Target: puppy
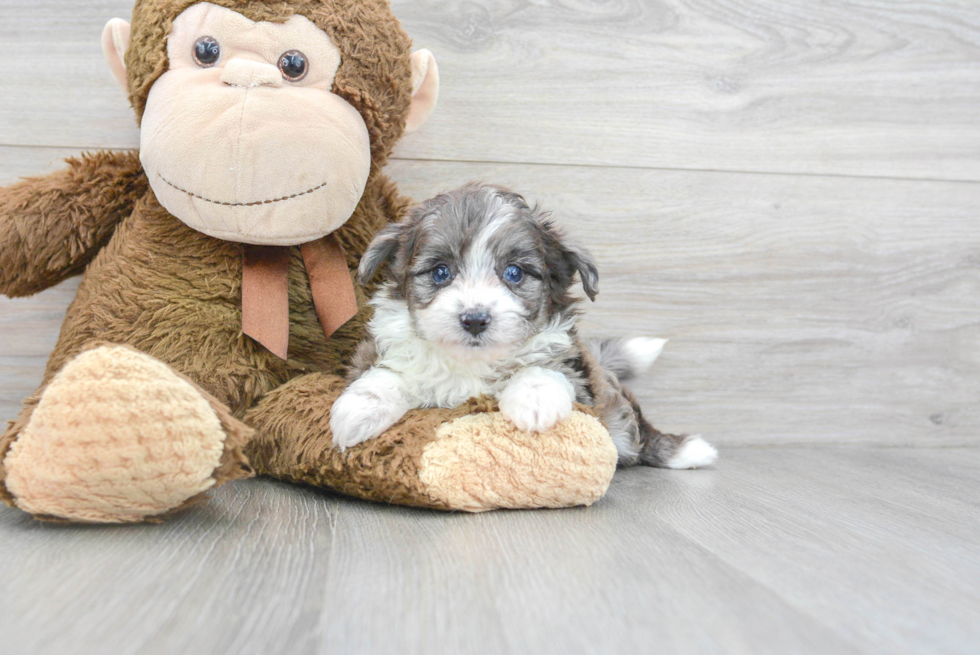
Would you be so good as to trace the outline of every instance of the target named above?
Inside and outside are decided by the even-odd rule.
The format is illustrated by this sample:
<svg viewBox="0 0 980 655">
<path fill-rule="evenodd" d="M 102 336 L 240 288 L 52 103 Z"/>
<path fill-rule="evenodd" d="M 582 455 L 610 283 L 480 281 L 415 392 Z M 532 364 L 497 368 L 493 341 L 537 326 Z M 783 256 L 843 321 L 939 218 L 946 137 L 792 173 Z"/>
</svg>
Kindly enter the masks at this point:
<svg viewBox="0 0 980 655">
<path fill-rule="evenodd" d="M 621 463 L 687 468 L 712 463 L 715 450 L 700 438 L 660 434 L 643 419 L 639 406 L 620 382 L 650 367 L 663 348 L 663 340 L 637 339 L 597 342 L 590 349 L 583 346 L 575 331 L 578 299 L 569 294 L 577 273 L 587 296 L 593 300 L 598 292 L 598 269 L 591 254 L 570 242 L 547 214 L 529 206 L 521 196 L 500 187 L 472 183 L 414 206 L 405 219 L 381 231 L 364 254 L 357 274 L 364 285 L 387 263 L 390 277 L 371 301 L 375 313 L 369 325 L 370 338 L 360 345 L 350 375 L 352 383 L 333 405 L 330 422 L 334 445 L 342 450 L 379 435 L 415 407 L 456 407 L 472 397 L 487 395 L 497 398 L 501 413 L 522 431 L 543 432 L 571 414 L 574 402 L 595 406 L 617 445 Z"/>
</svg>

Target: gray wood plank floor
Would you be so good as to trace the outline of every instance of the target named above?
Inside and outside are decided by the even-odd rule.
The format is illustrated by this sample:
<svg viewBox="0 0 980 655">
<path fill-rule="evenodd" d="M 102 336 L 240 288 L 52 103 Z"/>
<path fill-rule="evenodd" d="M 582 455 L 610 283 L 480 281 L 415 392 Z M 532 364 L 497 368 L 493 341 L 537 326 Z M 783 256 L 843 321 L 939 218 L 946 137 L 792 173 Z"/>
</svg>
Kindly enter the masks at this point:
<svg viewBox="0 0 980 655">
<path fill-rule="evenodd" d="M 364 503 L 261 479 L 218 489 L 213 500 L 161 526 L 98 528 L 38 524 L 13 511 L 0 511 L 0 650 L 7 655 L 34 653 L 653 653 L 922 653 L 975 653 L 980 634 L 980 449 L 790 447 L 728 449 L 717 469 L 686 472 L 638 469 L 620 471 L 607 497 L 591 508 L 473 515 L 426 512 Z"/>
<path fill-rule="evenodd" d="M 427 126 L 401 143 L 388 172 L 408 195 L 420 198 L 473 178 L 508 184 L 545 205 L 597 254 L 602 270 L 602 293 L 583 321 L 588 333 L 651 334 L 672 339 L 651 377 L 636 384 L 637 394 L 662 428 L 703 433 L 723 449 L 716 469 L 689 472 L 631 469 L 619 472 L 607 497 L 589 509 L 444 515 L 371 504 L 265 480 L 235 484 L 165 525 L 104 528 L 36 524 L 14 510 L 0 509 L 0 655 L 47 653 L 750 653 L 977 653 L 980 640 L 980 161 L 980 10 L 974 0 L 634 0 L 514 1 L 393 0 L 416 46 L 434 51 L 444 80 L 439 106 Z M 130 110 L 104 68 L 98 36 L 109 17 L 130 15 L 133 0 L 2 0 L 0 9 L 0 184 L 60 167 L 59 160 L 85 149 L 136 147 L 139 139 Z M 0 423 L 37 384 L 78 280 L 72 280 L 30 299 L 0 299 Z"/>
<path fill-rule="evenodd" d="M 435 53 L 444 82 L 438 111 L 427 130 L 408 139 L 398 151 L 406 158 L 549 163 L 980 180 L 980 116 L 976 110 L 980 99 L 980 18 L 974 0 L 923 0 L 899 4 L 886 0 L 633 0 L 515 1 L 395 0 L 393 8 L 418 46 Z M 90 147 L 135 147 L 139 141 L 132 115 L 105 71 L 98 39 L 108 16 L 130 16 L 132 0 L 5 0 L 0 5 L 0 59 L 9 65 L 0 79 L 0 144 Z M 36 74 L 37 43 L 44 43 L 45 74 Z"/>
</svg>

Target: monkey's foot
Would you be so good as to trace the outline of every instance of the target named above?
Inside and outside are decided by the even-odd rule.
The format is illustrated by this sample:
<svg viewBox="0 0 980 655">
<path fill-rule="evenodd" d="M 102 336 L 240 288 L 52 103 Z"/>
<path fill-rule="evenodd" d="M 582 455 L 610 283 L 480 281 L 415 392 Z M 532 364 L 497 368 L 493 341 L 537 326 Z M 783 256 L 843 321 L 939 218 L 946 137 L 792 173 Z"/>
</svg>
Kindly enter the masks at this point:
<svg viewBox="0 0 980 655">
<path fill-rule="evenodd" d="M 424 447 L 420 462 L 419 477 L 431 499 L 448 508 L 476 512 L 502 508 L 558 508 L 592 504 L 604 495 L 616 470 L 617 452 L 606 430 L 595 417 L 574 410 L 569 416 L 544 432 L 530 433 L 517 427 L 500 412 L 469 414 L 443 424 L 436 430 L 435 439 Z"/>
<path fill-rule="evenodd" d="M 330 488 L 348 495 L 380 502 L 430 508 L 476 512 L 498 509 L 553 508 L 591 505 L 604 495 L 616 470 L 618 453 L 607 429 L 585 407 L 577 406 L 570 416 L 543 432 L 532 433 L 519 429 L 498 410 L 496 400 L 474 397 L 455 409 L 413 409 L 381 435 L 340 451 L 332 443 L 330 406 L 347 387 L 345 379 L 319 372 L 296 378 L 264 396 L 246 415 L 246 422 L 256 429 L 256 436 L 248 445 L 247 453 L 258 473 L 286 480 Z"/>
<path fill-rule="evenodd" d="M 253 475 L 242 450 L 252 431 L 232 417 L 226 408 L 166 365 L 145 354 L 123 346 L 103 345 L 79 354 L 53 378 L 26 419 L 15 422 L 10 429 L 21 429 L 2 462 L 0 481 L 15 506 L 40 518 L 83 522 L 114 523 L 136 522 L 156 518 L 189 504 L 211 488 L 227 480 Z"/>
</svg>

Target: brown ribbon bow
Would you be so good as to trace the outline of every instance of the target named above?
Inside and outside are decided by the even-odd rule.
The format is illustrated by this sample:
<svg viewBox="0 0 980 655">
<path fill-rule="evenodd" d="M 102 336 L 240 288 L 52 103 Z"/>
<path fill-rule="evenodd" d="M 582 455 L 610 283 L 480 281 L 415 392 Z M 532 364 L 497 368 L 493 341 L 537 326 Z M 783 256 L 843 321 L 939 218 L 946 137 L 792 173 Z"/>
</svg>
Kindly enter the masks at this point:
<svg viewBox="0 0 980 655">
<path fill-rule="evenodd" d="M 288 293 L 289 247 L 277 246 L 248 246 L 244 250 L 242 289 L 242 331 L 282 359 L 287 359 L 289 335 L 289 298 Z M 335 235 L 331 234 L 319 240 L 303 244 L 300 248 L 308 275 L 315 308 L 327 339 L 358 312 L 358 305 L 343 249 Z"/>
</svg>

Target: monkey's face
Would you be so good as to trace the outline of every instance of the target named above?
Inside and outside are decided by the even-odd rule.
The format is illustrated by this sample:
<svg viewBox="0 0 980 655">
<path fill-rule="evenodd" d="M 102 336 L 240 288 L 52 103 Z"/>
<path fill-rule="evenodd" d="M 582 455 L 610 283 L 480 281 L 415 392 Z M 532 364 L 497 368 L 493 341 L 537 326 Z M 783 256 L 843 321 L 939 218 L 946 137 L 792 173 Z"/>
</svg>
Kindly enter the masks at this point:
<svg viewBox="0 0 980 655">
<path fill-rule="evenodd" d="M 314 240 L 337 229 L 351 216 L 362 195 L 372 166 L 369 134 L 361 114 L 332 90 L 341 54 L 328 35 L 308 19 L 297 14 L 284 23 L 254 22 L 230 9 L 207 3 L 193 5 L 176 18 L 166 46 L 170 67 L 152 86 L 143 116 L 140 157 L 156 197 L 167 210 L 194 229 L 219 239 L 261 245 L 294 245 Z"/>
</svg>

